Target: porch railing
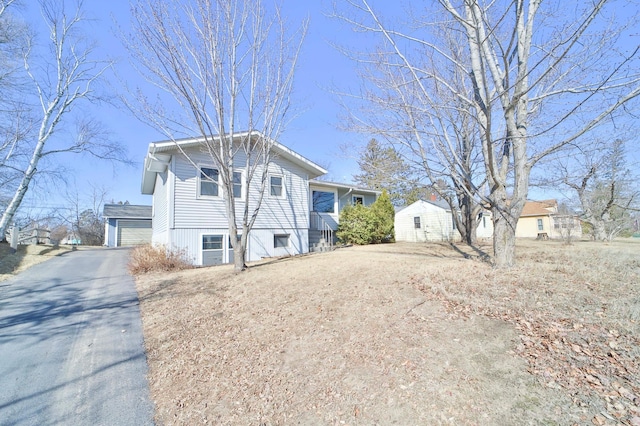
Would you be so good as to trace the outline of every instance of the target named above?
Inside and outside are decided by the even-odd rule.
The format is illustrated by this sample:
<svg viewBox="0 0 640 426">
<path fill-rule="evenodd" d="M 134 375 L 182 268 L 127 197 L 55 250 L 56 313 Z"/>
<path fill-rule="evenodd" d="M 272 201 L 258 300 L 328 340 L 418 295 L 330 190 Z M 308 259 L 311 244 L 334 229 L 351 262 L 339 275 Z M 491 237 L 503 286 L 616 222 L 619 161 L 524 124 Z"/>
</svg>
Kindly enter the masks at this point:
<svg viewBox="0 0 640 426">
<path fill-rule="evenodd" d="M 322 215 L 317 212 L 311 212 L 310 217 L 310 229 L 313 230 L 319 231 L 327 244 L 332 248 L 334 244 L 334 230 L 332 226 L 325 219 Z"/>
</svg>

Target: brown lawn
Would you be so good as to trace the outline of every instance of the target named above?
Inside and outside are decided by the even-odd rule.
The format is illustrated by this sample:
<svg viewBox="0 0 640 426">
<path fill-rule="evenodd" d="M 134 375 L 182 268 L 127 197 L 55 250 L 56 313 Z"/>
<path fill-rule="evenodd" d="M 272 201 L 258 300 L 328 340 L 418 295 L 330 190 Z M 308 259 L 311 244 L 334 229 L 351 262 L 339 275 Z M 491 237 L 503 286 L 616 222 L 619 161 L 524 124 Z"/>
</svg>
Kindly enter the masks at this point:
<svg viewBox="0 0 640 426">
<path fill-rule="evenodd" d="M 260 263 L 243 274 L 234 274 L 230 265 L 137 277 L 150 372 L 149 376 L 157 424 L 276 425 L 405 425 L 640 424 L 640 242 L 622 241 L 609 244 L 579 242 L 569 247 L 558 242 L 523 241 L 518 245 L 519 266 L 509 271 L 495 270 L 481 260 L 482 254 L 463 246 L 398 244 L 346 248 L 327 253 Z"/>
<path fill-rule="evenodd" d="M 54 256 L 59 256 L 72 250 L 72 247 L 68 246 L 38 245 L 19 245 L 17 252 L 12 253 L 9 244 L 4 243 L 0 243 L 0 281 L 4 281 L 36 264 L 43 262 L 50 259 Z"/>
</svg>

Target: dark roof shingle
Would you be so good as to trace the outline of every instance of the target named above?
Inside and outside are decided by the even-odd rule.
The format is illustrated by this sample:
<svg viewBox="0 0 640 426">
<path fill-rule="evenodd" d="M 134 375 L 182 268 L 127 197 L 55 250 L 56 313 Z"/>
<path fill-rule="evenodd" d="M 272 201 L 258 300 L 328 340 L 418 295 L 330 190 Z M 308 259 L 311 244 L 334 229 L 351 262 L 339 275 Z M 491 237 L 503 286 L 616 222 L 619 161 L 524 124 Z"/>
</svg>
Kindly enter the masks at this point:
<svg viewBox="0 0 640 426">
<path fill-rule="evenodd" d="M 124 204 L 104 204 L 103 215 L 106 218 L 127 218 L 152 219 L 152 206 Z"/>
</svg>

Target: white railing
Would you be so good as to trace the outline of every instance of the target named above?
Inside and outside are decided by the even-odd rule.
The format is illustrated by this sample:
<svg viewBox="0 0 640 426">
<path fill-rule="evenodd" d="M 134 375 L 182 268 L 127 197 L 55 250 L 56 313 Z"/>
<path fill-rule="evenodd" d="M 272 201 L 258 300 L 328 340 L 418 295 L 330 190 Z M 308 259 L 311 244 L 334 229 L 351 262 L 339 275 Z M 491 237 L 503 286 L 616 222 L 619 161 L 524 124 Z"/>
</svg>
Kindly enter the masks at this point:
<svg viewBox="0 0 640 426">
<path fill-rule="evenodd" d="M 310 229 L 320 231 L 322 236 L 327 244 L 332 248 L 334 244 L 334 230 L 330 223 L 327 222 L 323 216 L 323 215 L 317 212 L 311 212 L 310 217 Z M 326 217 L 333 222 L 335 222 L 331 216 Z"/>
</svg>

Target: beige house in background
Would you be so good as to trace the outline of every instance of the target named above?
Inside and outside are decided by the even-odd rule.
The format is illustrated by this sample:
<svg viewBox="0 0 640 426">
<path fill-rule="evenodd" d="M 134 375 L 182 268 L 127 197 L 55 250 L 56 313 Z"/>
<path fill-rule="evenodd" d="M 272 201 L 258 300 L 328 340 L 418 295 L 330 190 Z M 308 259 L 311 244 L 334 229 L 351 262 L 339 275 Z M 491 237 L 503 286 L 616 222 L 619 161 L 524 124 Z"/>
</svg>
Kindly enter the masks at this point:
<svg viewBox="0 0 640 426">
<path fill-rule="evenodd" d="M 570 237 L 581 237 L 582 233 L 580 221 L 576 216 L 558 213 L 558 202 L 554 199 L 549 200 L 537 201 L 527 201 L 517 224 L 516 233 L 516 238 L 560 239 Z"/>
</svg>

